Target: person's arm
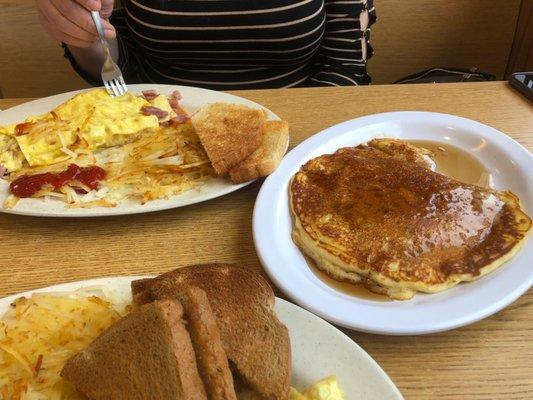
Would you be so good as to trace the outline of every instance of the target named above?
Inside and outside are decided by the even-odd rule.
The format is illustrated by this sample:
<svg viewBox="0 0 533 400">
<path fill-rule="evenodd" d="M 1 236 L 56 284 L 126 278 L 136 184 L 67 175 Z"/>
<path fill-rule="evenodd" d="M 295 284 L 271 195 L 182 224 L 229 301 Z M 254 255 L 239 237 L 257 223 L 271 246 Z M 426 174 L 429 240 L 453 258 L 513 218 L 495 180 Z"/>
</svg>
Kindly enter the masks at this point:
<svg viewBox="0 0 533 400">
<path fill-rule="evenodd" d="M 38 15 L 40 21 L 47 33 L 55 39 L 63 43 L 66 49 L 67 56 L 71 56 L 71 62 L 75 63 L 78 71 L 86 80 L 100 81 L 100 74 L 104 59 L 104 53 L 99 43 L 95 26 L 89 10 L 99 11 L 101 16 L 106 36 L 109 42 L 112 56 L 117 62 L 119 55 L 119 47 L 117 42 L 115 29 L 108 20 L 113 10 L 114 0 L 36 0 Z"/>
<path fill-rule="evenodd" d="M 372 50 L 368 42 L 368 29 L 375 19 L 373 0 L 361 1 L 325 0 L 326 12 L 326 26 L 324 36 L 313 66 L 314 72 L 311 77 L 309 84 L 313 86 L 345 86 L 369 83 L 370 79 L 366 72 L 366 61 L 372 54 Z"/>
</svg>

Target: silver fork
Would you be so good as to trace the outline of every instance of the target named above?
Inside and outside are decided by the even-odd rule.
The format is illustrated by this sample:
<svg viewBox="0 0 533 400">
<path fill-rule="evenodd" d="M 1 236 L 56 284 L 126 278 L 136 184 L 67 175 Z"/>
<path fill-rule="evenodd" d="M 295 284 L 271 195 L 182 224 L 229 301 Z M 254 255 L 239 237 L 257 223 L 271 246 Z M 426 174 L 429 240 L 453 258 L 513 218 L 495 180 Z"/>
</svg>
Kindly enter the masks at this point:
<svg viewBox="0 0 533 400">
<path fill-rule="evenodd" d="M 124 80 L 120 69 L 112 59 L 107 41 L 105 38 L 105 34 L 98 11 L 90 11 L 98 33 L 100 42 L 105 53 L 106 57 L 102 68 L 101 75 L 104 85 L 108 93 L 112 97 L 119 96 L 125 94 L 128 90 Z"/>
</svg>

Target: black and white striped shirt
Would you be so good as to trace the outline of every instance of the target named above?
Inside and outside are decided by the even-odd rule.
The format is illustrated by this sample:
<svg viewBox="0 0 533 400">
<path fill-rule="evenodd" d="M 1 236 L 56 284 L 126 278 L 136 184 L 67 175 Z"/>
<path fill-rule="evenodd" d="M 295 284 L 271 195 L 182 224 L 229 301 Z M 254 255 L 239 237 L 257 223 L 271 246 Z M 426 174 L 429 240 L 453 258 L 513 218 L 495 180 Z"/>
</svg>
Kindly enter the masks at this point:
<svg viewBox="0 0 533 400">
<path fill-rule="evenodd" d="M 153 82 L 205 87 L 218 90 L 272 88 L 302 86 L 332 86 L 366 84 L 371 80 L 366 71 L 366 62 L 373 52 L 368 42 L 370 26 L 376 18 L 372 0 L 122 0 L 122 8 L 114 11 L 110 21 L 117 28 L 119 47 L 119 64 L 128 83 Z"/>
</svg>

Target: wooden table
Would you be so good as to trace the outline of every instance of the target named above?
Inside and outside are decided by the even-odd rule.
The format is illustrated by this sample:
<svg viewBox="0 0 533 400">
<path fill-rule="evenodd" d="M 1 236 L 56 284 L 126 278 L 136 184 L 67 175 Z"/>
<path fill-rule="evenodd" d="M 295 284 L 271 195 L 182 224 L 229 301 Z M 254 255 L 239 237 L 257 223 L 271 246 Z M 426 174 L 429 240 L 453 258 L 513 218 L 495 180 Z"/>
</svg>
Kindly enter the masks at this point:
<svg viewBox="0 0 533 400">
<path fill-rule="evenodd" d="M 185 208 L 135 216 L 88 219 L 60 219 L 24 217 L 0 214 L 0 296 L 58 283 L 102 276 L 148 274 L 156 274 L 182 265 L 212 261 L 240 263 L 258 271 L 262 270 L 253 246 L 251 217 L 255 198 L 261 183 L 257 182 L 237 192 L 219 199 Z M 485 320 L 463 328 L 443 333 L 414 337 L 392 337 L 346 332 L 384 368 L 407 399 L 533 399 L 533 289 L 508 308 Z M 510 135 L 529 149 L 533 149 L 533 106 L 502 82 L 489 83 L 387 86 L 246 91 L 236 93 L 271 109 L 291 124 L 291 146 L 331 125 L 360 116 L 379 112 L 403 110 L 423 110 L 450 113 L 483 122 Z M 16 105 L 29 99 L 0 99 L 0 110 Z"/>
</svg>

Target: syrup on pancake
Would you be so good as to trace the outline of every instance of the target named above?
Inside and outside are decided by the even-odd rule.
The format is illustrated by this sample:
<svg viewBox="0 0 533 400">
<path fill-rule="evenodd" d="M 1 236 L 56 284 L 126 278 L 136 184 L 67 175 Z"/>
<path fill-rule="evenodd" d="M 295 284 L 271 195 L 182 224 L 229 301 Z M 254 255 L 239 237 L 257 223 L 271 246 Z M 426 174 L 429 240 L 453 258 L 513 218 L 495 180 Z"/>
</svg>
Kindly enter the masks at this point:
<svg viewBox="0 0 533 400">
<path fill-rule="evenodd" d="M 291 208 L 294 222 L 293 239 L 306 255 L 312 258 L 320 269 L 335 279 L 365 284 L 369 289 L 396 299 L 410 299 L 416 291 L 437 292 L 451 287 L 462 281 L 474 280 L 497 268 L 515 254 L 531 226 L 531 220 L 520 208 L 518 198 L 513 194 L 462 183 L 430 170 L 426 152 L 416 154 L 417 148 L 404 142 L 385 139 L 381 144 L 379 140 L 358 147 L 341 149 L 333 154 L 321 156 L 310 161 L 294 176 L 290 186 Z"/>
</svg>

